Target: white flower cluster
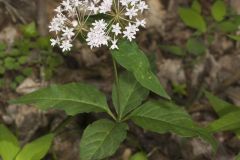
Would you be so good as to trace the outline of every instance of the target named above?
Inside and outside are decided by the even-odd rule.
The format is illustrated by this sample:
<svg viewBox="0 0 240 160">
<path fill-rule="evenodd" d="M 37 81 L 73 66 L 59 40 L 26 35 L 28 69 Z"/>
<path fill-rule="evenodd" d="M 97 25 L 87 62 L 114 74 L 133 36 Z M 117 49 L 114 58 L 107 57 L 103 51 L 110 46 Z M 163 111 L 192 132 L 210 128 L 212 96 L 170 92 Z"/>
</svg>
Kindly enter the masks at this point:
<svg viewBox="0 0 240 160">
<path fill-rule="evenodd" d="M 87 44 L 92 48 L 95 47 L 99 47 L 103 45 L 107 46 L 110 44 L 110 49 L 118 49 L 117 42 L 120 37 L 126 38 L 130 41 L 136 38 L 136 34 L 140 27 L 145 27 L 146 22 L 145 19 L 138 19 L 142 14 L 148 7 L 144 0 L 63 0 L 61 4 L 55 9 L 56 15 L 52 20 L 49 27 L 50 32 L 54 32 L 57 36 L 53 39 L 51 39 L 51 46 L 59 45 L 63 51 L 68 51 L 73 47 L 72 43 L 75 38 L 79 35 L 86 40 Z"/>
</svg>

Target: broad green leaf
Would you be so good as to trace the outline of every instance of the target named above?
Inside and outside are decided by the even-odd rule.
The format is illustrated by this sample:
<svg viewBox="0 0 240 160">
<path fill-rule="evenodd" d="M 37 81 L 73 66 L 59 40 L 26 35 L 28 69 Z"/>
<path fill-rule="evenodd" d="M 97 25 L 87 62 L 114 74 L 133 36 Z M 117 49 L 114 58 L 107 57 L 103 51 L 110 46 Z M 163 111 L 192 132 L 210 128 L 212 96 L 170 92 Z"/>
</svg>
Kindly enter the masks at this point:
<svg viewBox="0 0 240 160">
<path fill-rule="evenodd" d="M 160 48 L 165 51 L 177 56 L 185 56 L 186 54 L 184 50 L 184 49 L 181 48 L 177 46 L 173 45 L 161 45 Z"/>
<path fill-rule="evenodd" d="M 190 38 L 187 42 L 187 46 L 186 46 L 189 53 L 191 53 L 198 56 L 203 54 L 206 50 L 206 47 L 204 43 L 202 43 L 204 42 L 196 38 Z"/>
<path fill-rule="evenodd" d="M 141 104 L 143 100 L 145 100 L 149 93 L 149 91 L 143 87 L 137 82 L 132 74 L 128 72 L 126 72 L 119 77 L 119 97 L 120 105 L 118 110 L 117 105 L 118 107 L 117 101 L 118 97 L 117 96 L 117 89 L 116 82 L 113 88 L 112 97 L 113 103 L 115 107 L 117 112 L 119 111 L 121 113 L 118 113 L 120 117 L 121 118 L 128 114 L 128 113 L 132 111 Z"/>
<path fill-rule="evenodd" d="M 225 20 L 227 21 L 223 21 L 217 24 L 217 28 L 218 27 L 220 31 L 227 33 L 231 33 L 236 31 L 237 30 L 239 25 L 234 22 L 230 20 Z"/>
<path fill-rule="evenodd" d="M 179 8 L 179 14 L 184 23 L 188 26 L 195 29 L 199 30 L 201 32 L 206 32 L 207 28 L 206 23 L 203 17 L 196 11 L 192 9 L 188 8 Z"/>
<path fill-rule="evenodd" d="M 240 41 L 240 36 L 238 35 L 228 35 L 228 37 L 236 41 Z"/>
<path fill-rule="evenodd" d="M 198 136 L 202 138 L 211 144 L 215 150 L 217 144 L 216 142 L 210 133 L 202 128 L 198 127 L 191 119 L 191 118 L 184 110 L 172 103 L 163 101 L 160 102 L 156 102 L 150 101 L 144 104 L 133 112 L 130 117 L 136 124 L 148 130 L 162 134 L 164 133 L 171 132 L 175 133 L 181 136 L 187 137 L 191 137 Z"/>
<path fill-rule="evenodd" d="M 222 117 L 230 113 L 232 113 L 239 112 L 240 110 L 237 106 L 231 104 L 219 98 L 208 92 L 205 92 L 205 94 L 208 99 L 210 103 L 213 107 L 214 109 L 220 117 Z M 238 130 L 238 128 L 236 129 L 231 130 L 236 134 L 239 139 L 240 137 L 240 127 Z"/>
<path fill-rule="evenodd" d="M 222 0 L 216 0 L 216 1 L 213 5 L 211 9 L 211 11 L 213 18 L 217 21 L 221 21 L 225 18 L 227 9 L 226 10 L 226 5 L 224 1 Z"/>
<path fill-rule="evenodd" d="M 135 70 L 134 75 L 138 82 L 144 87 L 161 96 L 167 99 L 170 99 L 170 97 L 169 97 L 164 89 L 160 83 L 158 77 L 154 74 L 153 73 L 150 69 L 146 70 L 138 68 L 138 69 Z"/>
<path fill-rule="evenodd" d="M 85 84 L 79 83 L 70 83 L 72 84 L 60 85 L 53 85 L 47 88 L 38 90 L 38 91 L 29 94 L 21 97 L 19 99 L 11 101 L 12 103 L 19 104 L 33 104 L 37 106 L 38 108 L 43 109 L 59 109 L 63 110 L 69 115 L 75 115 L 79 113 L 88 112 L 102 112 L 106 111 L 107 112 L 111 112 L 109 111 L 107 103 L 106 98 L 103 93 L 99 91 L 93 86 Z"/>
<path fill-rule="evenodd" d="M 217 120 L 211 123 L 208 127 L 211 132 L 227 131 L 234 130 L 239 130 L 240 128 L 240 111 L 236 111 L 238 112 L 232 112 L 225 115 L 221 117 Z"/>
<path fill-rule="evenodd" d="M 151 67 L 148 60 L 146 56 L 138 47 L 136 43 L 132 42 L 125 41 L 121 41 L 119 44 L 119 50 L 113 50 L 112 54 L 115 60 L 122 66 L 129 71 L 133 73 L 136 79 L 141 85 L 155 93 L 165 98 L 170 99 L 170 98 L 160 83 L 156 75 L 152 74 Z"/>
<path fill-rule="evenodd" d="M 131 156 L 130 160 L 148 160 L 147 155 L 146 154 L 142 152 L 139 152 L 137 153 L 132 156 Z"/>
<path fill-rule="evenodd" d="M 202 8 L 201 5 L 198 0 L 194 0 L 191 7 L 193 9 L 199 13 L 201 13 Z"/>
<path fill-rule="evenodd" d="M 11 131 L 2 124 L 0 124 L 0 157 L 4 158 L 2 159 L 5 160 L 13 160 L 13 159 L 19 151 L 20 149 L 19 143 L 17 139 L 11 132 Z"/>
<path fill-rule="evenodd" d="M 37 139 L 30 143 L 25 145 L 21 151 L 19 153 L 16 158 L 16 160 L 41 160 L 47 154 L 49 149 L 51 146 L 54 136 L 53 134 L 49 134 L 47 135 Z"/>
<path fill-rule="evenodd" d="M 237 107 L 219 98 L 215 96 L 209 92 L 205 92 L 205 94 L 209 101 L 211 105 L 212 106 L 219 116 L 223 116 L 229 113 L 237 111 L 240 111 L 240 109 Z"/>
<path fill-rule="evenodd" d="M 111 121 L 107 120 L 98 120 L 92 124 L 87 127 L 84 132 L 80 144 L 80 158 L 83 160 L 100 160 L 110 156 L 114 154 L 123 140 L 126 138 L 127 132 L 127 125 L 123 123 L 115 123 Z"/>
</svg>

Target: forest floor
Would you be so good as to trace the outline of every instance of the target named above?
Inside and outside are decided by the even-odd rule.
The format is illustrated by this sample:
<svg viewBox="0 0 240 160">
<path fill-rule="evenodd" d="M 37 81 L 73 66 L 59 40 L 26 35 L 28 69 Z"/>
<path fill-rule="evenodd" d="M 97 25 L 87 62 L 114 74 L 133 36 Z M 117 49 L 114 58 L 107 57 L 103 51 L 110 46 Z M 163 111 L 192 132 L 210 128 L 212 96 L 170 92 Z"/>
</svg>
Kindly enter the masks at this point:
<svg viewBox="0 0 240 160">
<path fill-rule="evenodd" d="M 145 51 L 153 63 L 153 67 L 157 73 L 159 79 L 169 94 L 177 104 L 184 106 L 186 110 L 190 113 L 194 120 L 203 126 L 217 118 L 216 114 L 213 110 L 205 96 L 202 93 L 203 89 L 207 89 L 218 96 L 240 107 L 240 56 L 239 43 L 230 40 L 220 33 L 213 34 L 214 41 L 203 56 L 197 57 L 178 57 L 163 51 L 159 45 L 165 44 L 176 44 L 183 47 L 193 31 L 184 25 L 180 19 L 176 9 L 180 6 L 189 6 L 189 0 L 147 0 L 150 6 L 150 12 L 147 17 L 148 27 L 138 34 L 137 42 L 141 48 Z M 23 106 L 9 105 L 8 100 L 13 99 L 21 95 L 53 83 L 60 83 L 77 82 L 82 81 L 93 84 L 106 93 L 110 100 L 112 84 L 114 80 L 111 57 L 107 49 L 97 49 L 91 50 L 89 47 L 76 42 L 76 47 L 72 53 L 68 55 L 61 54 L 58 49 L 55 49 L 63 59 L 63 63 L 56 70 L 50 80 L 42 80 L 41 74 L 40 65 L 31 66 L 34 68 L 34 73 L 28 77 L 14 89 L 5 88 L 0 91 L 0 122 L 5 124 L 12 129 L 16 133 L 23 144 L 37 137 L 46 133 L 51 129 L 57 126 L 66 117 L 65 113 L 55 110 L 46 112 L 40 111 L 32 106 Z M 233 134 L 227 133 L 219 133 L 215 135 L 220 143 L 217 153 L 213 156 L 210 146 L 197 138 L 189 139 L 179 137 L 173 134 L 167 134 L 161 135 L 144 131 L 130 122 L 129 138 L 124 142 L 117 153 L 110 160 L 127 160 L 134 152 L 141 151 L 147 152 L 150 160 L 210 160 L 214 159 L 219 160 L 232 160 L 235 155 L 240 151 L 240 142 Z M 0 41 L 7 43 L 10 48 L 16 39 L 22 36 L 19 30 L 20 25 L 34 21 L 38 24 L 38 31 L 40 35 L 44 36 L 48 34 L 48 22 L 52 16 L 53 10 L 59 2 L 56 0 L 42 0 L 38 2 L 27 0 L 0 0 Z M 55 138 L 51 153 L 47 156 L 46 160 L 51 160 L 54 153 L 58 160 L 78 160 L 80 136 L 83 130 L 88 124 L 102 116 L 101 114 L 80 114 L 72 123 L 68 125 L 63 133 Z M 202 0 L 202 4 L 206 14 L 212 1 L 206 1 Z M 232 1 L 228 3 L 239 10 L 240 6 L 237 1 Z M 174 89 L 173 85 L 182 86 L 180 92 Z M 17 73 L 10 73 L 6 76 L 15 77 Z M 37 49 L 33 54 L 40 54 Z M 150 97 L 155 98 L 154 93 Z"/>
</svg>

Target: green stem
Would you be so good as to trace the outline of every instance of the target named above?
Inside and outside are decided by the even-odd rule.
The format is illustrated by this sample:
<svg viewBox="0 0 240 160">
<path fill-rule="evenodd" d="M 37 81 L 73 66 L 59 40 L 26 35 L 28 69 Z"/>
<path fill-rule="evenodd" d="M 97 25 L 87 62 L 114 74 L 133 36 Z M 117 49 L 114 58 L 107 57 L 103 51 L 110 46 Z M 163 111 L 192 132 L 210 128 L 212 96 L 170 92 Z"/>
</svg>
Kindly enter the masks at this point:
<svg viewBox="0 0 240 160">
<path fill-rule="evenodd" d="M 117 120 L 113 113 L 109 110 L 107 113 L 116 121 Z"/>
<path fill-rule="evenodd" d="M 113 59 L 114 73 L 115 77 L 116 89 L 117 90 L 116 94 L 117 98 L 117 109 L 118 119 L 120 122 L 121 118 L 120 109 L 120 104 L 119 89 L 119 79 L 118 74 L 116 61 Z"/>
</svg>

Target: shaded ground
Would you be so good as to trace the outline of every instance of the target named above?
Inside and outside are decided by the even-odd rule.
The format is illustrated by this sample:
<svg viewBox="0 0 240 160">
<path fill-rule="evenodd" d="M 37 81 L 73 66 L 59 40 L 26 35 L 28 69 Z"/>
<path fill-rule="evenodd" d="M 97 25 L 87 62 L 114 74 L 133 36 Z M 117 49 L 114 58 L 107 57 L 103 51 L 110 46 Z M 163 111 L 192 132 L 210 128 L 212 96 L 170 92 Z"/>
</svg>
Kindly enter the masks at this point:
<svg viewBox="0 0 240 160">
<path fill-rule="evenodd" d="M 207 51 L 205 55 L 197 59 L 194 67 L 188 64 L 192 61 L 192 56 L 188 59 L 182 59 L 164 52 L 159 47 L 160 44 L 173 44 L 184 45 L 186 41 L 190 36 L 192 31 L 184 26 L 177 14 L 177 7 L 189 5 L 187 0 L 148 0 L 151 9 L 148 21 L 149 26 L 142 32 L 138 34 L 137 42 L 153 61 L 154 66 L 158 74 L 160 80 L 176 103 L 186 106 L 186 108 L 195 120 L 204 125 L 217 117 L 206 100 L 199 91 L 202 88 L 207 88 L 215 93 L 219 96 L 235 104 L 240 106 L 240 70 L 239 72 L 240 64 L 239 44 L 228 39 L 223 35 L 216 33 L 214 43 Z M 43 112 L 38 110 L 31 106 L 22 106 L 8 105 L 7 101 L 21 94 L 33 89 L 52 83 L 64 83 L 76 81 L 83 81 L 96 85 L 110 97 L 111 93 L 111 85 L 113 81 L 111 57 L 106 49 L 96 50 L 92 51 L 87 47 L 76 42 L 77 47 L 70 55 L 64 56 L 60 52 L 64 59 L 64 63 L 57 71 L 54 77 L 49 81 L 43 81 L 38 72 L 34 73 L 16 89 L 18 93 L 9 89 L 1 90 L 0 97 L 0 121 L 9 126 L 13 131 L 17 131 L 18 136 L 23 144 L 47 132 L 58 125 L 66 116 L 64 113 L 56 111 Z M 149 156 L 149 160 L 176 160 L 180 159 L 189 160 L 209 160 L 213 159 L 222 160 L 231 160 L 240 150 L 240 141 L 233 135 L 226 133 L 220 133 L 215 136 L 220 142 L 219 150 L 215 156 L 211 155 L 211 147 L 197 139 L 184 139 L 171 134 L 162 135 L 146 132 L 132 124 L 131 125 L 129 137 L 120 148 L 116 155 L 111 158 L 112 160 L 119 159 L 127 160 L 129 156 L 137 151 L 145 151 Z M 19 28 L 19 24 L 34 21 L 38 23 L 39 32 L 42 36 L 47 34 L 47 24 L 53 9 L 56 6 L 57 2 L 49 0 L 43 0 L 36 3 L 29 0 L 4 0 L 4 3 L 8 3 L 13 9 L 6 9 L 7 5 L 0 1 L 0 21 L 0 40 L 8 43 L 10 47 L 16 38 L 20 36 Z M 65 130 L 60 136 L 56 137 L 51 153 L 46 159 L 53 159 L 52 157 L 56 156 L 58 160 L 77 160 L 79 150 L 78 145 L 83 129 L 94 120 L 104 115 L 94 114 L 80 114 Z M 173 90 L 173 84 L 186 84 L 187 90 L 186 95 L 180 95 Z M 207 15 L 210 2 L 202 0 L 202 2 Z M 230 4 L 239 9 L 238 1 L 231 0 Z"/>
</svg>

